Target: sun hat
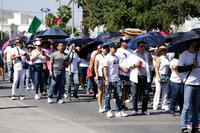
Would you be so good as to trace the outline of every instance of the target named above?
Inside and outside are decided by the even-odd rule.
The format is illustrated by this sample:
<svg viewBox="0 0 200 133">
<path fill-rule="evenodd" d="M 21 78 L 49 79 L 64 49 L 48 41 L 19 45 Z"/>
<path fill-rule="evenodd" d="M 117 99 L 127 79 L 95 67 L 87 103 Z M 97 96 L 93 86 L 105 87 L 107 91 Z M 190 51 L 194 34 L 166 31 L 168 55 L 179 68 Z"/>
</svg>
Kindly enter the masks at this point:
<svg viewBox="0 0 200 133">
<path fill-rule="evenodd" d="M 37 39 L 34 43 L 35 46 L 41 46 L 43 44 L 38 40 Z"/>
<path fill-rule="evenodd" d="M 167 47 L 162 45 L 162 46 L 159 47 L 156 51 L 156 55 L 159 56 L 161 55 L 159 54 L 163 51 L 166 51 L 167 49 Z"/>
</svg>

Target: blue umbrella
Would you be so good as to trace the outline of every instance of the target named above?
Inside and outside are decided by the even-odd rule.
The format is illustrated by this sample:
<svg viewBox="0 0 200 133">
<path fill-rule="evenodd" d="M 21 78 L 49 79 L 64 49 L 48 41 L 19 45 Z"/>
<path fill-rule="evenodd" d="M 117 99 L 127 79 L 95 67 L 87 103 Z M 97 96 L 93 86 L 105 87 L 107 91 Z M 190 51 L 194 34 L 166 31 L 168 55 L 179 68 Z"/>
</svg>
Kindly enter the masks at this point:
<svg viewBox="0 0 200 133">
<path fill-rule="evenodd" d="M 136 49 L 137 47 L 137 43 L 141 41 L 144 41 L 146 44 L 146 48 L 153 47 L 157 46 L 165 42 L 165 37 L 159 33 L 151 32 L 150 33 L 142 34 L 138 35 L 129 41 L 128 44 L 127 44 L 130 49 Z"/>
<path fill-rule="evenodd" d="M 70 36 L 69 33 L 68 33 L 65 31 L 60 29 L 54 28 L 52 29 L 48 29 L 44 31 L 39 34 L 38 34 L 37 38 L 48 39 L 57 39 L 68 38 Z"/>
<path fill-rule="evenodd" d="M 68 43 L 74 43 L 76 47 L 77 46 L 80 46 L 81 47 L 86 44 L 90 42 L 95 41 L 94 39 L 86 37 L 82 37 L 84 38 L 77 38 L 69 41 Z"/>
<path fill-rule="evenodd" d="M 105 41 L 114 37 L 120 37 L 124 35 L 120 32 L 105 32 L 105 33 L 98 35 L 96 38 L 105 42 Z"/>
</svg>

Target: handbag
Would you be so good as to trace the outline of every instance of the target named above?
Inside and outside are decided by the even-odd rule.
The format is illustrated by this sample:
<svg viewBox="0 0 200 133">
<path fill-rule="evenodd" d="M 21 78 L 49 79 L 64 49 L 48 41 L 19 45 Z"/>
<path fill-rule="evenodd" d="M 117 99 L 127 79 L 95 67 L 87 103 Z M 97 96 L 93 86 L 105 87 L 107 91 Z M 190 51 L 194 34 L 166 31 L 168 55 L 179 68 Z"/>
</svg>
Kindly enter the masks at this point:
<svg viewBox="0 0 200 133">
<path fill-rule="evenodd" d="M 24 69 L 28 69 L 29 68 L 29 64 L 26 62 L 22 61 L 22 59 L 21 58 L 17 58 L 21 61 L 22 67 Z M 18 54 L 20 55 L 19 49 L 17 47 Z"/>
<path fill-rule="evenodd" d="M 22 68 L 24 69 L 28 69 L 29 68 L 29 64 L 27 62 L 23 62 L 22 60 Z"/>
<path fill-rule="evenodd" d="M 160 83 L 167 83 L 169 79 L 169 76 L 165 74 L 161 74 L 160 77 Z"/>
<path fill-rule="evenodd" d="M 89 71 L 87 73 L 87 78 L 92 78 L 93 77 L 93 73 Z"/>
</svg>

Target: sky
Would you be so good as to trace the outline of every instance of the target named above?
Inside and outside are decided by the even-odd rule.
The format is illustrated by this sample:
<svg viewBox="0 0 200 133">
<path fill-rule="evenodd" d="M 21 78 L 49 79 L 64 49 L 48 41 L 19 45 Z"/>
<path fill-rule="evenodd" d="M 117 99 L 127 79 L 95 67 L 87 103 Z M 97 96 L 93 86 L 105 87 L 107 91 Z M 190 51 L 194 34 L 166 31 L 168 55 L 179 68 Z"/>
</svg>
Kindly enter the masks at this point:
<svg viewBox="0 0 200 133">
<path fill-rule="evenodd" d="M 13 10 L 32 15 L 42 19 L 43 17 L 43 13 L 41 11 L 42 8 L 48 8 L 51 10 L 49 11 L 53 13 L 57 12 L 57 10 L 59 6 L 59 2 L 56 2 L 56 0 L 0 0 L 0 8 L 3 8 L 5 10 Z M 74 6 L 75 25 L 76 26 L 80 25 L 82 18 L 82 9 L 79 8 L 78 10 L 77 5 Z M 61 0 L 61 5 L 67 5 L 69 1 L 70 0 Z M 69 25 L 71 25 L 71 21 L 70 20 Z"/>
</svg>

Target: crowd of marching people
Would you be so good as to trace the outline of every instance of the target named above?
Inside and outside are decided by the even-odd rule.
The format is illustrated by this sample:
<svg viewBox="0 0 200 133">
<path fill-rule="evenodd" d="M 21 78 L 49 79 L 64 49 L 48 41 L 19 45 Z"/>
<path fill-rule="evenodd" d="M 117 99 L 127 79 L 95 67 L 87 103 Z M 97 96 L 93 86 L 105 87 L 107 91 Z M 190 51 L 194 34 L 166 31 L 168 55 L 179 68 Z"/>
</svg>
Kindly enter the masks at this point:
<svg viewBox="0 0 200 133">
<path fill-rule="evenodd" d="M 152 99 L 153 105 L 153 110 L 157 110 L 161 109 L 170 112 L 170 116 L 174 117 L 178 114 L 175 112 L 179 109 L 182 119 L 182 132 L 185 132 L 190 125 L 194 132 L 198 129 L 200 118 L 200 59 L 199 46 L 198 42 L 194 40 L 189 42 L 188 49 L 181 54 L 180 53 L 168 54 L 167 51 L 167 47 L 164 43 L 156 48 L 146 49 L 144 41 L 138 41 L 136 50 L 129 49 L 127 45 L 129 38 L 124 35 L 120 40 L 119 44 L 111 43 L 107 45 L 101 43 L 94 52 L 88 54 L 88 59 L 81 59 L 78 55 L 79 49 L 76 44 L 70 43 L 66 45 L 61 42 L 55 42 L 51 46 L 51 42 L 37 39 L 31 45 L 31 43 L 25 46 L 23 41 L 19 39 L 10 42 L 9 46 L 3 51 L 3 56 L 0 60 L 0 70 L 2 74 L 2 80 L 5 80 L 3 66 L 6 65 L 8 73 L 8 79 L 12 84 L 11 99 L 14 100 L 18 99 L 25 100 L 24 84 L 26 88 L 26 91 L 33 90 L 35 91 L 34 99 L 38 100 L 42 97 L 47 97 L 47 103 L 53 103 L 53 96 L 57 96 L 57 103 L 61 104 L 65 102 L 64 97 L 67 101 L 71 101 L 73 96 L 78 102 L 79 98 L 78 92 L 80 87 L 86 89 L 86 93 L 90 94 L 90 89 L 93 88 L 93 99 L 97 94 L 99 113 L 106 113 L 106 117 L 110 118 L 114 116 L 111 109 L 110 103 L 110 99 L 114 98 L 116 108 L 115 117 L 126 117 L 129 115 L 125 112 L 128 108 L 125 101 L 131 100 L 132 104 L 132 115 L 136 115 L 139 114 L 138 102 L 142 102 L 141 113 L 143 115 L 148 115 L 152 114 L 148 110 L 148 104 Z M 153 98 L 150 97 L 150 92 L 153 92 Z M 155 89 L 151 89 L 153 84 L 155 84 Z M 15 90 L 19 87 L 19 91 Z"/>
</svg>

